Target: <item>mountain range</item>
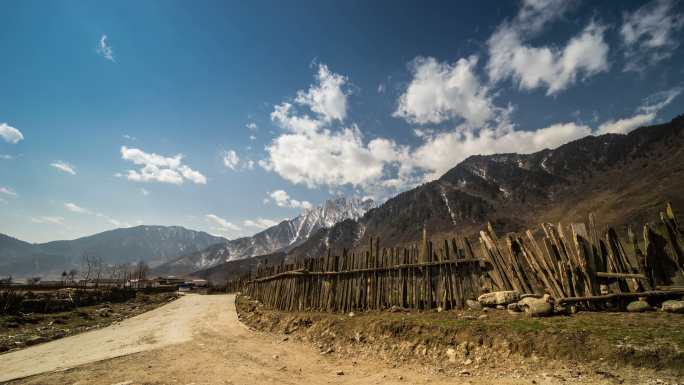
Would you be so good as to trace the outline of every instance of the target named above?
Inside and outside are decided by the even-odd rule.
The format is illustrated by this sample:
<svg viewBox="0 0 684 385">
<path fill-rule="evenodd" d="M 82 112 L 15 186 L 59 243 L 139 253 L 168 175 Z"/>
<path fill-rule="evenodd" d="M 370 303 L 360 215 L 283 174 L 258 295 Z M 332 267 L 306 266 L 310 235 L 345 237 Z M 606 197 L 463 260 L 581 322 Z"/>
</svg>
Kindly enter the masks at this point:
<svg viewBox="0 0 684 385">
<path fill-rule="evenodd" d="M 183 256 L 153 269 L 153 273 L 163 275 L 170 275 L 185 274 L 212 267 L 225 262 L 240 260 L 251 257 L 279 252 L 287 252 L 300 245 L 320 230 L 333 227 L 337 223 L 346 220 L 358 220 L 369 210 L 375 207 L 375 203 L 371 199 L 347 198 L 341 196 L 326 201 L 320 206 L 305 210 L 298 216 L 292 219 L 285 220 L 276 225 L 249 237 L 244 237 L 232 240 L 224 244 L 217 244 L 200 251 Z"/>
<path fill-rule="evenodd" d="M 151 265 L 160 264 L 185 254 L 204 249 L 213 244 L 228 242 L 225 238 L 214 236 L 204 232 L 190 230 L 176 226 L 138 226 L 129 228 L 120 228 L 73 240 L 63 240 L 37 244 L 28 243 L 0 233 L 0 277 L 10 275 L 22 277 L 36 275 L 47 277 L 58 277 L 62 271 L 80 267 L 82 257 L 86 255 L 100 257 L 106 264 L 117 264 L 144 261 Z"/>
<path fill-rule="evenodd" d="M 249 237 L 230 240 L 178 227 L 144 226 L 114 230 L 75 240 L 32 244 L 0 234 L 0 275 L 60 271 L 77 263 L 83 253 L 91 253 L 116 262 L 146 260 L 154 263 L 153 274 L 191 274 L 219 280 L 238 272 L 248 271 L 264 258 L 274 262 L 323 255 L 329 248 L 338 253 L 343 248 L 351 249 L 364 247 L 371 236 L 380 237 L 382 245 L 393 246 L 416 242 L 424 226 L 434 238 L 453 236 L 454 232 L 465 235 L 474 234 L 490 221 L 498 232 L 516 231 L 535 226 L 541 222 L 568 222 L 585 220 L 588 213 L 593 212 L 599 224 L 612 225 L 642 224 L 653 217 L 664 202 L 671 201 L 676 209 L 684 206 L 684 116 L 680 116 L 667 123 L 639 128 L 627 134 L 610 134 L 586 137 L 558 147 L 529 154 L 516 153 L 470 156 L 437 179 L 401 193 L 377 207 L 373 201 L 339 197 Z"/>
<path fill-rule="evenodd" d="M 460 233 L 464 235 L 474 234 L 490 221 L 499 232 L 518 231 L 535 226 L 542 222 L 562 222 L 584 221 L 590 212 L 595 214 L 600 225 L 641 225 L 654 217 L 667 201 L 673 202 L 675 208 L 684 209 L 684 114 L 667 123 L 639 128 L 627 134 L 610 134 L 586 137 L 566 144 L 552 150 L 548 149 L 525 155 L 513 153 L 469 157 L 437 179 L 400 194 L 367 213 L 357 221 L 344 221 L 312 235 L 308 240 L 288 253 L 288 258 L 321 256 L 329 247 L 337 252 L 367 245 L 369 236 L 379 237 L 384 245 L 391 246 L 418 241 L 423 226 L 436 238 Z"/>
</svg>

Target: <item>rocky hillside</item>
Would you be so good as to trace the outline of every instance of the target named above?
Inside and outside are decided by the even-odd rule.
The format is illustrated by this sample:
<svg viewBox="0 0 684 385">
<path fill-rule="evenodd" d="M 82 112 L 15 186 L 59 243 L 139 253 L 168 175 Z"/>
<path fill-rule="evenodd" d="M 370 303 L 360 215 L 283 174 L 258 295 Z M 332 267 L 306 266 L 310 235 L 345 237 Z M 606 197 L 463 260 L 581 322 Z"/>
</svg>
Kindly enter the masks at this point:
<svg viewBox="0 0 684 385">
<path fill-rule="evenodd" d="M 436 235 L 452 232 L 474 233 L 490 220 L 500 232 L 520 230 L 537 224 L 542 221 L 575 221 L 585 219 L 588 212 L 595 212 L 600 223 L 618 225 L 631 223 L 640 224 L 650 219 L 667 200 L 673 202 L 675 208 L 684 209 L 684 116 L 680 116 L 668 123 L 640 128 L 626 135 L 613 134 L 586 137 L 553 149 L 525 155 L 512 153 L 484 156 L 471 156 L 436 180 L 400 194 L 367 213 L 359 221 L 346 221 L 316 233 L 306 242 L 290 252 L 288 258 L 318 256 L 329 246 L 334 249 L 351 248 L 366 244 L 369 236 L 380 236 L 382 242 L 389 245 L 416 241 L 423 226 Z"/>
<path fill-rule="evenodd" d="M 326 201 L 320 206 L 302 212 L 302 214 L 292 219 L 283 221 L 277 225 L 269 228 L 250 237 L 245 237 L 232 240 L 222 245 L 216 245 L 206 249 L 185 255 L 155 268 L 152 273 L 163 275 L 171 275 L 186 274 L 195 271 L 209 268 L 225 262 L 239 260 L 255 256 L 269 254 L 279 251 L 288 251 L 306 241 L 312 235 L 325 228 L 330 228 L 339 222 L 347 219 L 358 220 L 370 209 L 374 207 L 374 201 L 355 198 L 338 197 Z"/>
<path fill-rule="evenodd" d="M 0 234 L 0 276 L 14 275 L 18 277 L 36 275 L 47 277 L 59 275 L 64 269 L 78 268 L 84 254 L 100 257 L 108 264 L 112 264 L 144 261 L 151 265 L 163 263 L 182 255 L 204 249 L 211 245 L 228 242 L 225 238 L 213 236 L 204 232 L 195 231 L 176 226 L 136 226 L 136 227 L 116 229 L 73 240 L 66 240 L 37 244 L 31 244 Z"/>
</svg>

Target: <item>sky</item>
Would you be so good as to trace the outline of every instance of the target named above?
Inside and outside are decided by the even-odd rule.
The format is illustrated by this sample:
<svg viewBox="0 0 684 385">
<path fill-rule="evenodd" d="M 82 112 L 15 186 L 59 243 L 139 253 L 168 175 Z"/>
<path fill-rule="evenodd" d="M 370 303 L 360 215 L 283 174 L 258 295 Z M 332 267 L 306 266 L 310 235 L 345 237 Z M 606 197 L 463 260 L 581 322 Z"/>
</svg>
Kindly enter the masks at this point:
<svg viewBox="0 0 684 385">
<path fill-rule="evenodd" d="M 583 136 L 628 132 L 640 126 L 665 122 L 684 112 L 684 49 L 680 46 L 684 24 L 684 4 L 673 0 L 603 2 L 544 0 L 500 1 L 248 1 L 3 1 L 0 38 L 0 232 L 31 242 L 76 238 L 110 229 L 139 225 L 178 225 L 230 238 L 252 234 L 337 195 L 372 197 L 379 202 L 437 177 L 470 155 L 508 152 L 529 153 L 558 146 Z"/>
</svg>

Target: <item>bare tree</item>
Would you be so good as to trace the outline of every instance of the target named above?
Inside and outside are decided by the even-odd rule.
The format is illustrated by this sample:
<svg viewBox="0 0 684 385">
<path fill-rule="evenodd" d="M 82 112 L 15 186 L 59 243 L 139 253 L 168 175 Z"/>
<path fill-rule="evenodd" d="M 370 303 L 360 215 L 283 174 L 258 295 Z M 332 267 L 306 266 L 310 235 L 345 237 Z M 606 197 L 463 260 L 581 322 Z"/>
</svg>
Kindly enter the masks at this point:
<svg viewBox="0 0 684 385">
<path fill-rule="evenodd" d="M 149 267 L 145 262 L 141 261 L 140 261 L 134 266 L 133 275 L 138 283 L 138 288 L 142 284 L 145 279 L 146 279 L 149 272 Z"/>
<path fill-rule="evenodd" d="M 73 283 L 75 280 L 75 279 L 79 272 L 75 269 L 71 269 L 67 274 L 67 279 L 68 277 L 69 282 Z"/>
<path fill-rule="evenodd" d="M 93 281 L 95 287 L 98 287 L 103 273 L 103 263 L 102 258 L 93 256 L 89 256 L 85 253 L 82 258 L 82 271 L 82 278 L 86 287 L 89 281 Z"/>
</svg>

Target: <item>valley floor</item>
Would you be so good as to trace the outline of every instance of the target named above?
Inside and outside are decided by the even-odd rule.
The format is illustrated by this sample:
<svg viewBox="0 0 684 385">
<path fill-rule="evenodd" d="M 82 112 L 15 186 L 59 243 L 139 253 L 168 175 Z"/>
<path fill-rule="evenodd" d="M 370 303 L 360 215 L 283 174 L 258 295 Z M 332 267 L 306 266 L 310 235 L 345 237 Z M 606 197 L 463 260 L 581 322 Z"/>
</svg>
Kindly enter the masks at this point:
<svg viewBox="0 0 684 385">
<path fill-rule="evenodd" d="M 620 378 L 606 373 L 582 372 L 576 367 L 558 368 L 553 371 L 543 370 L 521 373 L 509 369 L 502 371 L 494 370 L 486 375 L 448 374 L 427 367 L 404 363 L 397 365 L 387 361 L 321 353 L 312 346 L 276 335 L 250 330 L 237 319 L 234 295 L 187 295 L 169 304 L 112 326 L 32 347 L 19 351 L 0 355 L 0 380 L 12 384 L 105 384 L 109 385 L 158 384 L 425 384 L 471 384 L 476 385 L 585 383 L 590 384 L 639 383 L 668 383 L 674 379 L 656 380 L 651 371 L 620 371 Z"/>
</svg>

